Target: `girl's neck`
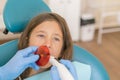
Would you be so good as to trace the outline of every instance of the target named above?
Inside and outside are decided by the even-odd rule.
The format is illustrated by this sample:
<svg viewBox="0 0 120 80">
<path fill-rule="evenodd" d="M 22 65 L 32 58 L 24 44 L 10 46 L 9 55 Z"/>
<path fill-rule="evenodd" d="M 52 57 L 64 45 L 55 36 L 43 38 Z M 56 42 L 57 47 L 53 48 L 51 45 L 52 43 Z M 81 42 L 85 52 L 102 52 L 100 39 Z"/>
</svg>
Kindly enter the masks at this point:
<svg viewBox="0 0 120 80">
<path fill-rule="evenodd" d="M 29 77 L 37 74 L 43 72 L 47 70 L 48 69 L 43 68 L 39 68 L 41 69 L 37 71 L 32 69 L 31 70 L 28 76 Z"/>
</svg>

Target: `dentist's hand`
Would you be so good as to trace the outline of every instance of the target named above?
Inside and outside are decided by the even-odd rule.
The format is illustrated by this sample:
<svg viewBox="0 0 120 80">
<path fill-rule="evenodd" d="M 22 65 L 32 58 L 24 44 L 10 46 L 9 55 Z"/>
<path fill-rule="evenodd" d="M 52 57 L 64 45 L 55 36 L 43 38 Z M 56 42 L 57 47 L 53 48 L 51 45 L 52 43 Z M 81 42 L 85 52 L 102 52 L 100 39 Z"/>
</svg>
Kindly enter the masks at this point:
<svg viewBox="0 0 120 80">
<path fill-rule="evenodd" d="M 21 50 L 20 50 L 13 56 L 9 62 L 4 65 L 5 66 L 0 67 L 0 80 L 12 80 L 18 77 L 26 68 L 31 67 L 36 70 L 39 70 L 39 66 L 37 66 L 35 62 L 38 60 L 39 56 L 37 55 L 32 54 L 36 51 L 37 47 L 32 47 L 34 46 L 30 47 L 29 47 L 25 49 Z"/>
<path fill-rule="evenodd" d="M 60 62 L 61 63 L 64 65 L 65 65 L 65 66 L 70 72 L 74 78 L 74 80 L 78 80 L 77 74 L 74 66 L 75 65 L 71 64 L 73 63 L 68 60 L 65 60 L 61 59 Z M 57 67 L 53 66 L 52 66 L 50 71 L 52 78 L 52 80 L 61 80 L 58 72 Z"/>
</svg>

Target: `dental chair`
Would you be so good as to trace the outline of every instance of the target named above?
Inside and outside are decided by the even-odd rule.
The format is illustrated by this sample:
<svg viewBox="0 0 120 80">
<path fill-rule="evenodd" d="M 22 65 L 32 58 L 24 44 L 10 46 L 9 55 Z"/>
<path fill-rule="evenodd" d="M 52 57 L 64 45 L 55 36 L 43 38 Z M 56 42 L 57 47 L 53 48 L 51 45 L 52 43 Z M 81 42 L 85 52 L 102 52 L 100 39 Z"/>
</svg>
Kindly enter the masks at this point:
<svg viewBox="0 0 120 80">
<path fill-rule="evenodd" d="M 32 18 L 37 15 L 41 13 L 48 12 L 50 12 L 50 10 L 48 6 L 41 0 L 8 0 L 5 6 L 3 14 L 4 21 L 6 26 L 5 33 L 7 34 L 9 31 L 13 33 L 18 33 L 22 32 L 27 24 L 31 19 Z M 102 64 L 96 57 L 86 50 L 76 45 L 73 46 L 74 51 L 73 56 L 73 60 L 78 61 L 82 63 L 87 64 L 91 66 L 91 79 L 89 80 L 110 80 L 109 76 L 106 70 Z M 14 56 L 18 49 L 17 44 L 18 46 L 18 39 L 15 39 L 0 45 L 0 66 L 4 65 L 5 64 Z"/>
</svg>

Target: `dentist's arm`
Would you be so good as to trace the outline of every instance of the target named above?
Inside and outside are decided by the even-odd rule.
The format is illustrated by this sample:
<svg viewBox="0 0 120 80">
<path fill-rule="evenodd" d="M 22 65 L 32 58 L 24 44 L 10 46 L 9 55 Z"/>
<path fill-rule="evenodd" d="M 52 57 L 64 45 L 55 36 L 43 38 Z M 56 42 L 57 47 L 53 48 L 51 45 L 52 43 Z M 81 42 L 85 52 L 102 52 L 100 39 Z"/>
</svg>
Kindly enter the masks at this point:
<svg viewBox="0 0 120 80">
<path fill-rule="evenodd" d="M 0 67 L 0 80 L 12 80 L 18 77 L 26 68 L 31 67 L 36 70 L 40 69 L 39 68 L 39 66 L 37 66 L 35 62 L 38 60 L 39 56 L 37 55 L 32 54 L 36 51 L 37 47 L 32 47 L 34 46 L 30 47 L 29 47 L 25 49 L 21 50 L 20 50 L 13 56 L 9 62 L 4 65 L 5 66 Z"/>
</svg>

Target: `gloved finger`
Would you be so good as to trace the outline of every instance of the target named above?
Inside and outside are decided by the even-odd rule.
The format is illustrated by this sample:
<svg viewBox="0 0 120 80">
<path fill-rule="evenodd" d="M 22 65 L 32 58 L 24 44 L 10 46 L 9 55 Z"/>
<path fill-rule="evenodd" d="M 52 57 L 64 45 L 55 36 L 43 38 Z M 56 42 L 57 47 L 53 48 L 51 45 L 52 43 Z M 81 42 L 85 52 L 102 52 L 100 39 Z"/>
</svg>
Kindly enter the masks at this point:
<svg viewBox="0 0 120 80">
<path fill-rule="evenodd" d="M 57 68 L 58 67 L 52 66 L 50 70 L 50 75 L 51 73 L 52 80 L 60 80 L 60 78 Z"/>
<path fill-rule="evenodd" d="M 36 46 L 31 46 L 22 50 L 20 50 L 23 55 L 24 56 L 28 56 L 32 53 L 36 51 L 38 47 Z"/>
<path fill-rule="evenodd" d="M 74 69 L 72 62 L 68 61 L 70 60 L 65 60 L 61 59 L 60 62 L 61 63 L 65 65 L 68 69 L 73 71 Z"/>
<path fill-rule="evenodd" d="M 35 63 L 31 63 L 30 66 L 32 68 L 35 70 L 39 70 L 41 68 Z"/>
<path fill-rule="evenodd" d="M 61 63 L 65 65 L 71 73 L 76 80 L 78 80 L 77 77 L 78 79 L 77 75 L 76 70 L 73 64 L 71 64 L 73 63 L 68 60 L 65 60 L 61 59 L 60 62 Z"/>
<path fill-rule="evenodd" d="M 34 55 L 27 57 L 24 59 L 24 63 L 27 64 L 34 63 L 39 59 L 39 55 Z"/>
</svg>

